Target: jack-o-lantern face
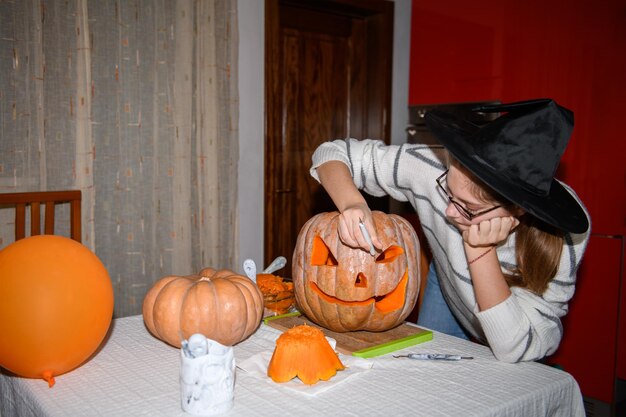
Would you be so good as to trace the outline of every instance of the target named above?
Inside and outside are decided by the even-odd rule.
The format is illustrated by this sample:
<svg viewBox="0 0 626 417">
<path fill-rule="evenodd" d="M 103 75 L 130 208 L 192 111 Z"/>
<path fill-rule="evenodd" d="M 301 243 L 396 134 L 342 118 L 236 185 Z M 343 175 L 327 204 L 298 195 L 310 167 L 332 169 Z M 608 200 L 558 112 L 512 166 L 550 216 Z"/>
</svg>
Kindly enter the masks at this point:
<svg viewBox="0 0 626 417">
<path fill-rule="evenodd" d="M 343 244 L 338 235 L 338 212 L 320 214 L 310 219 L 300 231 L 293 257 L 293 275 L 295 296 L 299 308 L 308 318 L 322 326 L 338 332 L 362 330 L 375 331 L 384 331 L 399 325 L 410 314 L 416 302 L 420 284 L 420 270 L 419 241 L 413 227 L 401 217 L 373 211 L 378 236 L 385 249 L 375 257 L 361 249 L 355 249 Z"/>
</svg>

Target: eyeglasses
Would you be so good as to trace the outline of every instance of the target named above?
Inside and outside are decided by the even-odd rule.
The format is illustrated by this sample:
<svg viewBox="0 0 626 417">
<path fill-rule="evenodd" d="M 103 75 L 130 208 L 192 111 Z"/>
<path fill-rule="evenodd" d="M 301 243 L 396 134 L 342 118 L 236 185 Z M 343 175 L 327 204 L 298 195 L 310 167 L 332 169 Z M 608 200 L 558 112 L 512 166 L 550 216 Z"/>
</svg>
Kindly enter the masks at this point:
<svg viewBox="0 0 626 417">
<path fill-rule="evenodd" d="M 481 211 L 477 212 L 473 212 L 469 210 L 462 205 L 457 201 L 449 194 L 447 190 L 447 186 L 442 185 L 443 180 L 447 177 L 448 171 L 447 169 L 443 174 L 436 179 L 436 182 L 438 186 L 443 192 L 450 202 L 456 207 L 460 214 L 470 221 L 477 217 L 481 216 L 498 208 L 502 205 L 497 205 L 488 209 Z"/>
</svg>

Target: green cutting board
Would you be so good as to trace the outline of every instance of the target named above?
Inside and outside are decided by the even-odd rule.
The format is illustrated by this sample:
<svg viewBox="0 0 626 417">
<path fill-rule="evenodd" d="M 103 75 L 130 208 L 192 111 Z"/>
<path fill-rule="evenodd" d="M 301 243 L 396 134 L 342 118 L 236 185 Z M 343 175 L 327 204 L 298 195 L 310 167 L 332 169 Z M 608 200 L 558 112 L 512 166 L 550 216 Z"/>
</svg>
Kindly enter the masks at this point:
<svg viewBox="0 0 626 417">
<path fill-rule="evenodd" d="M 367 358 L 375 357 L 434 339 L 432 331 L 424 329 L 406 322 L 392 329 L 382 332 L 359 331 L 342 333 L 329 330 L 314 323 L 299 313 L 289 313 L 285 315 L 268 317 L 264 319 L 265 324 L 282 331 L 287 330 L 295 326 L 305 324 L 318 328 L 323 331 L 326 336 L 335 339 L 337 343 L 336 350 L 344 354 Z"/>
</svg>

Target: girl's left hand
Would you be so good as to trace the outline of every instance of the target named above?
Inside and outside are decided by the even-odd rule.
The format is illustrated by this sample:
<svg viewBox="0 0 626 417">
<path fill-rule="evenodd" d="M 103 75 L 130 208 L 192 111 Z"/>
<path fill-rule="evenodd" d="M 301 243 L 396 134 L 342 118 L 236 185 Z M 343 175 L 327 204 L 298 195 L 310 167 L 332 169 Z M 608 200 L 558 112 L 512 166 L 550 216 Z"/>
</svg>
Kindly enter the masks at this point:
<svg viewBox="0 0 626 417">
<path fill-rule="evenodd" d="M 463 240 L 469 245 L 474 247 L 491 246 L 497 245 L 505 240 L 517 225 L 519 225 L 519 220 L 512 216 L 508 217 L 497 217 L 483 221 L 478 224 L 473 224 L 466 230 L 462 232 Z"/>
</svg>

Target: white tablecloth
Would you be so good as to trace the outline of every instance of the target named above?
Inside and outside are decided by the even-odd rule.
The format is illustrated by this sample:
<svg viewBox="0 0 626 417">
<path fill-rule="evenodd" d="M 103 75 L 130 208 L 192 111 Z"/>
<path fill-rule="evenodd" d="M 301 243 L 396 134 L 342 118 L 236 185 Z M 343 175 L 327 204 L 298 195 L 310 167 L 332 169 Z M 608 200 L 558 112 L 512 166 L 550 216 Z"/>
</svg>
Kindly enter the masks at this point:
<svg viewBox="0 0 626 417">
<path fill-rule="evenodd" d="M 328 390 L 312 397 L 237 369 L 235 389 L 235 407 L 225 416 L 427 416 L 431 417 L 442 416 L 584 416 L 582 397 L 578 385 L 571 375 L 557 369 L 537 363 L 508 364 L 497 361 L 486 347 L 435 332 L 434 339 L 399 352 L 431 352 L 469 355 L 476 359 L 453 362 L 396 359 L 388 355 L 372 359 L 372 368 L 352 377 Z M 15 377 L 3 371 L 0 375 L 1 417 L 60 416 L 189 416 L 181 410 L 179 386 L 179 351 L 152 337 L 145 328 L 141 315 L 113 320 L 110 334 L 100 351 L 91 360 L 72 372 L 56 377 L 56 385 L 50 389 L 44 380 Z M 273 350 L 277 331 L 262 324 L 256 333 L 235 347 L 235 360 L 241 362 L 260 352 Z"/>
</svg>

